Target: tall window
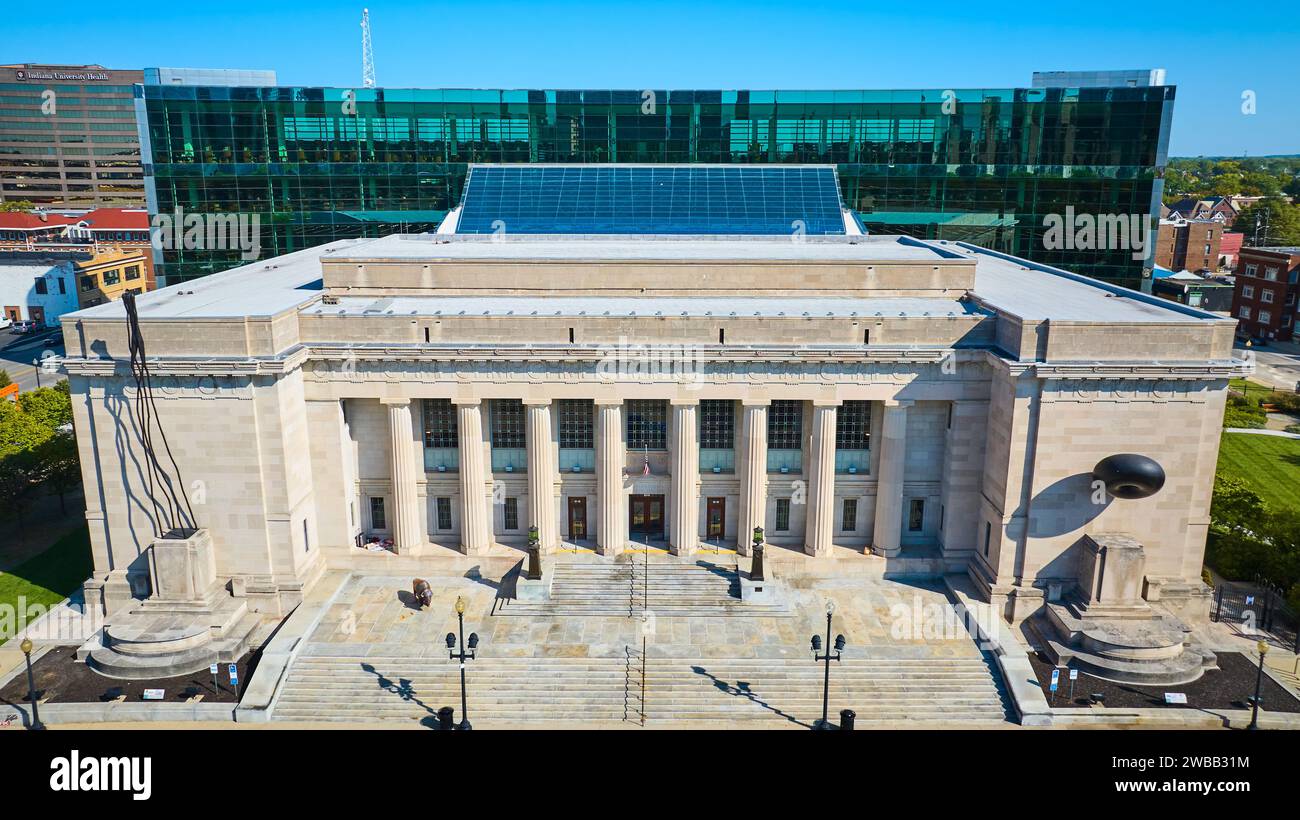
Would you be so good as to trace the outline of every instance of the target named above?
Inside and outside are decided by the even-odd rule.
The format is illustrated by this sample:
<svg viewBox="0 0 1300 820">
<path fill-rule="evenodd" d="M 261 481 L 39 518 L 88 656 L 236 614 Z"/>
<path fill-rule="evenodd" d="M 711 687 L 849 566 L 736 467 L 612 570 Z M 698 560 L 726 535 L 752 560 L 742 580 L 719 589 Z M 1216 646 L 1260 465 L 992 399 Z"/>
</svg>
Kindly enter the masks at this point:
<svg viewBox="0 0 1300 820">
<path fill-rule="evenodd" d="M 524 410 L 521 399 L 499 399 L 492 402 L 492 446 L 499 448 L 524 448 L 526 444 Z"/>
<path fill-rule="evenodd" d="M 627 404 L 627 446 L 629 450 L 666 450 L 666 402 L 661 400 L 629 400 Z"/>
<path fill-rule="evenodd" d="M 790 499 L 786 498 L 781 498 L 776 500 L 776 508 L 775 531 L 780 532 L 784 532 L 789 531 L 790 525 Z"/>
<path fill-rule="evenodd" d="M 510 531 L 519 529 L 518 506 L 518 499 L 515 497 L 507 497 L 504 499 L 503 520 L 503 526 L 505 530 Z"/>
<path fill-rule="evenodd" d="M 732 400 L 701 400 L 700 405 L 700 436 L 699 447 L 706 449 L 733 449 L 735 445 L 735 426 L 734 405 Z"/>
<path fill-rule="evenodd" d="M 856 530 L 857 503 L 857 499 L 848 498 L 843 500 L 842 519 L 841 529 L 845 532 L 852 532 Z"/>
<path fill-rule="evenodd" d="M 778 400 L 773 401 L 769 410 L 768 441 L 768 449 L 787 450 L 802 449 L 802 405 L 801 401 Z"/>
<path fill-rule="evenodd" d="M 454 448 L 458 446 L 458 433 L 457 414 L 455 406 L 448 399 L 432 399 L 423 401 L 424 413 L 424 430 L 425 446 L 432 448 Z"/>
<path fill-rule="evenodd" d="M 866 401 L 847 401 L 838 409 L 836 425 L 836 446 L 838 450 L 868 450 L 870 437 L 870 420 L 871 412 L 870 403 Z"/>
<path fill-rule="evenodd" d="M 370 513 L 371 529 L 381 530 L 387 529 L 384 499 L 383 497 L 370 497 Z"/>
<path fill-rule="evenodd" d="M 908 532 L 921 532 L 923 529 L 924 513 L 924 499 L 912 499 L 909 503 L 908 526 Z"/>
<path fill-rule="evenodd" d="M 562 400 L 558 402 L 559 428 L 560 447 L 568 449 L 589 449 L 594 447 L 593 420 L 594 405 L 592 400 Z"/>
<path fill-rule="evenodd" d="M 451 499 L 448 497 L 437 497 L 436 502 L 436 512 L 437 528 L 440 530 L 450 530 L 452 527 L 452 518 Z"/>
</svg>

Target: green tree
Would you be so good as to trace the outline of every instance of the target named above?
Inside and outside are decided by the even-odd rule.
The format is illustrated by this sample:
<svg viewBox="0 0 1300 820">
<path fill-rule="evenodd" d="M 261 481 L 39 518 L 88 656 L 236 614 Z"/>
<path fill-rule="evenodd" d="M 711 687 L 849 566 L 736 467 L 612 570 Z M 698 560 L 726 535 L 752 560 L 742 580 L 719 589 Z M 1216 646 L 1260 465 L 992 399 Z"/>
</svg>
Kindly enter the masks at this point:
<svg viewBox="0 0 1300 820">
<path fill-rule="evenodd" d="M 30 211 L 35 209 L 34 203 L 24 200 L 10 201 L 0 202 L 0 212 L 9 212 Z"/>
<path fill-rule="evenodd" d="M 20 534 L 24 523 L 26 501 L 35 491 L 44 477 L 41 463 L 36 453 L 37 448 L 53 435 L 52 431 L 24 412 L 16 403 L 0 400 L 0 520 L 6 520 L 12 515 L 19 522 Z"/>
<path fill-rule="evenodd" d="M 13 383 L 6 370 L 0 368 L 0 388 L 8 386 Z"/>
<path fill-rule="evenodd" d="M 36 420 L 43 426 L 52 432 L 61 426 L 72 422 L 72 412 L 70 396 L 64 382 L 60 382 L 60 386 L 43 388 L 23 393 L 18 396 L 18 404 L 22 411 Z"/>
<path fill-rule="evenodd" d="M 1265 513 L 1265 506 L 1260 496 L 1242 478 L 1216 472 L 1210 511 L 1211 521 L 1216 528 L 1225 532 L 1234 532 L 1248 529 L 1252 523 L 1260 521 Z"/>
<path fill-rule="evenodd" d="M 1279 197 L 1269 197 L 1244 210 L 1234 222 L 1233 229 L 1244 233 L 1249 241 L 1253 241 L 1256 229 L 1256 216 L 1261 217 L 1264 227 L 1259 228 L 1260 245 L 1291 245 L 1300 244 L 1300 206 L 1291 205 Z"/>
<path fill-rule="evenodd" d="M 35 451 L 36 459 L 40 465 L 44 482 L 49 489 L 59 496 L 60 512 L 66 515 L 66 495 L 81 485 L 82 477 L 76 440 L 73 434 L 65 432 L 59 432 L 40 444 Z"/>
</svg>

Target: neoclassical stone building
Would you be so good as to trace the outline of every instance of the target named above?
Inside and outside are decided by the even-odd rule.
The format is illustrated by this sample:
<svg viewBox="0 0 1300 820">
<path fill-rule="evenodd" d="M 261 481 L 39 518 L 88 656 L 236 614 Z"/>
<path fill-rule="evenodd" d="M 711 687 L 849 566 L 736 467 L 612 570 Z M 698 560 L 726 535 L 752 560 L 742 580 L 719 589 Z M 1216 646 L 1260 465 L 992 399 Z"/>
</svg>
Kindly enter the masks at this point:
<svg viewBox="0 0 1300 820">
<path fill-rule="evenodd" d="M 1121 532 L 1145 549 L 1145 596 L 1196 603 L 1227 380 L 1241 368 L 1232 353 L 1233 321 L 969 245 L 894 237 L 500 236 L 451 234 L 343 241 L 263 261 L 139 298 L 139 325 L 150 350 L 156 407 L 199 526 L 209 534 L 215 580 L 256 612 L 284 614 L 328 565 L 364 560 L 370 538 L 411 557 L 523 544 L 531 524 L 544 550 L 589 549 L 608 557 L 644 540 L 685 556 L 702 547 L 747 550 L 752 529 L 762 526 L 770 544 L 828 558 L 853 551 L 928 559 L 935 573 L 965 572 L 1012 617 L 1032 611 L 1053 583 L 1072 580 L 1087 536 Z M 115 302 L 67 317 L 68 360 L 95 562 L 87 594 L 110 612 L 150 593 L 149 550 L 157 529 L 141 469 L 124 308 Z M 1154 496 L 1126 501 L 1099 491 L 1091 473 L 1098 460 L 1117 453 L 1140 453 L 1160 463 L 1168 480 Z"/>
</svg>

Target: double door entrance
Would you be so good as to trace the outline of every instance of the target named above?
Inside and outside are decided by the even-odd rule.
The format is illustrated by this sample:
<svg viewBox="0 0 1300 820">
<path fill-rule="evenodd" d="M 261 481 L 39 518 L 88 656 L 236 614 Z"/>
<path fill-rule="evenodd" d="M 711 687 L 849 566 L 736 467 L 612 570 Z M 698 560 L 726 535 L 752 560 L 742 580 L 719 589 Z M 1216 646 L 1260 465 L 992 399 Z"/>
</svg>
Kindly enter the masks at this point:
<svg viewBox="0 0 1300 820">
<path fill-rule="evenodd" d="M 665 495 L 631 495 L 629 499 L 629 534 L 632 540 L 643 542 L 663 539 L 665 523 Z M 726 499 L 722 497 L 707 497 L 706 504 L 705 534 L 708 541 L 721 542 L 724 537 L 726 513 Z"/>
<path fill-rule="evenodd" d="M 634 541 L 646 542 L 664 539 L 664 525 L 665 495 L 631 495 L 629 501 L 629 536 Z"/>
</svg>

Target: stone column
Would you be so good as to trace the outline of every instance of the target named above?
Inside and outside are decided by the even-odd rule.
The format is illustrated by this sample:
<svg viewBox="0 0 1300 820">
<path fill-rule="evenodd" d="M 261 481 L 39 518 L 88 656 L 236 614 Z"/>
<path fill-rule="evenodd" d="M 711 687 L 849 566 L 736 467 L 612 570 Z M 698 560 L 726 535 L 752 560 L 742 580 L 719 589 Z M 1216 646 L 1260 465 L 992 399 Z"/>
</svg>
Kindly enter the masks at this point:
<svg viewBox="0 0 1300 820">
<path fill-rule="evenodd" d="M 477 399 L 467 400 L 453 400 L 457 408 L 459 441 L 459 470 L 461 489 L 461 547 L 466 554 L 481 554 L 487 550 L 491 541 L 491 531 L 487 492 L 487 475 L 483 451 L 481 402 Z"/>
<path fill-rule="evenodd" d="M 527 463 L 529 504 L 529 525 L 537 527 L 540 546 L 543 553 L 555 551 L 558 543 L 558 536 L 554 489 L 556 470 L 549 399 L 529 399 L 525 401 L 527 417 Z"/>
<path fill-rule="evenodd" d="M 671 552 L 678 555 L 689 555 L 694 552 L 698 543 L 699 513 L 698 487 L 699 483 L 699 454 L 697 430 L 698 400 L 673 400 L 672 470 L 672 524 L 670 534 Z"/>
<path fill-rule="evenodd" d="M 381 399 L 387 408 L 390 432 L 390 459 L 393 505 L 390 516 L 395 552 L 409 553 L 423 546 L 427 540 L 425 522 L 419 503 L 417 487 L 417 464 L 421 470 L 415 447 L 413 422 L 410 399 Z"/>
<path fill-rule="evenodd" d="M 897 556 L 901 550 L 902 508 L 906 443 L 907 410 L 912 401 L 886 400 L 884 404 L 881 435 L 881 449 L 877 479 L 877 489 L 872 548 L 877 554 L 887 557 Z"/>
<path fill-rule="evenodd" d="M 740 460 L 741 472 L 737 546 L 739 554 L 748 555 L 752 552 L 752 539 L 754 527 L 765 526 L 765 518 L 767 491 L 767 455 L 768 401 L 750 403 L 747 399 L 742 406 L 743 415 L 740 448 Z"/>
<path fill-rule="evenodd" d="M 596 454 L 599 503 L 599 523 L 597 531 L 597 549 L 603 555 L 613 555 L 622 551 L 627 542 L 628 525 L 623 486 L 623 479 L 626 460 L 623 432 L 623 409 L 621 400 L 596 400 L 598 446 Z"/>
<path fill-rule="evenodd" d="M 837 412 L 837 404 L 815 403 L 813 409 L 813 423 L 809 464 L 808 506 L 804 546 L 806 554 L 819 557 L 829 557 L 831 553 L 834 511 L 833 502 L 834 494 Z"/>
</svg>

